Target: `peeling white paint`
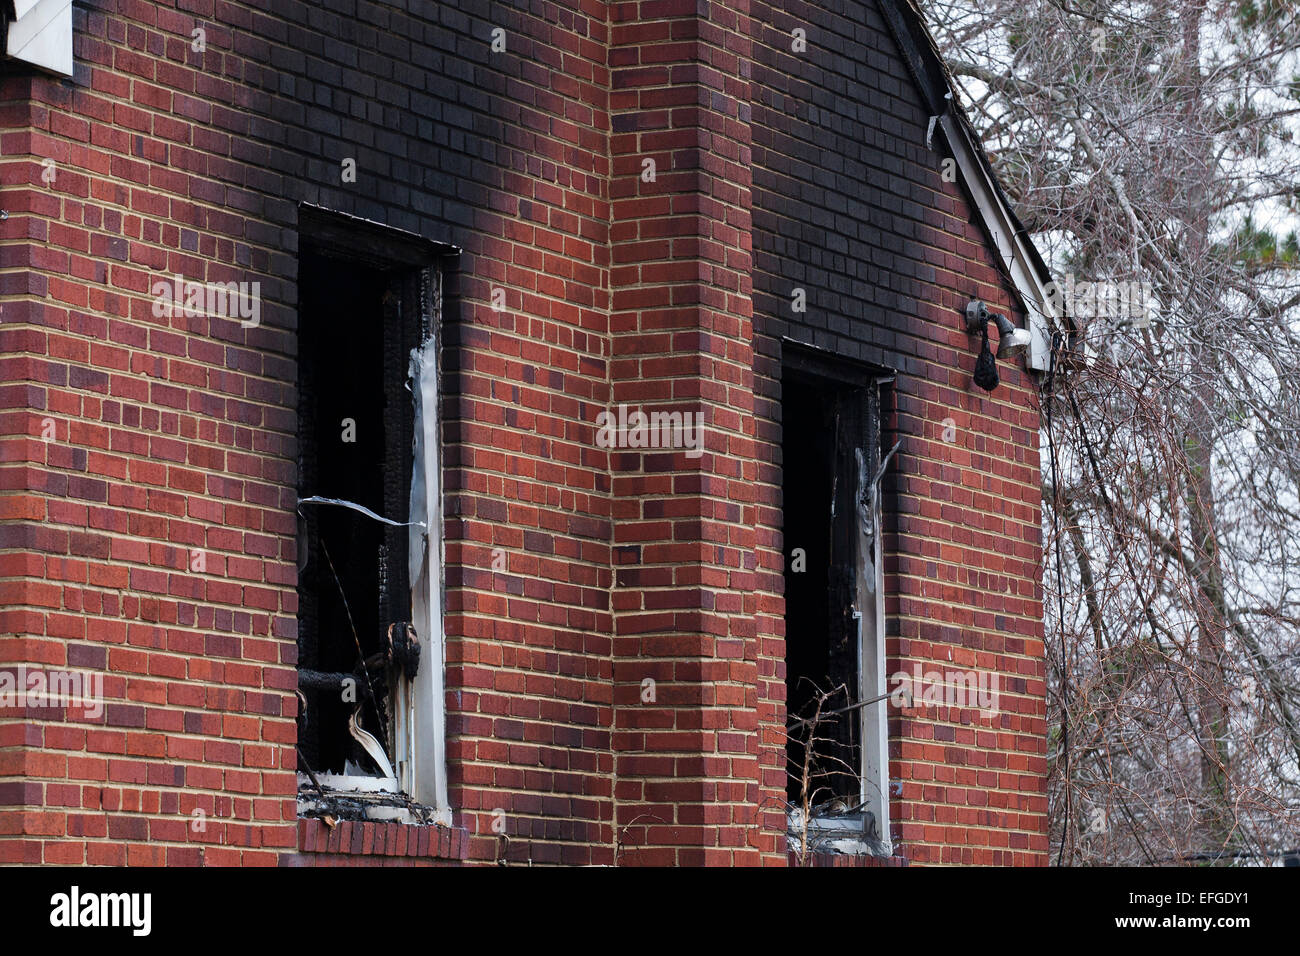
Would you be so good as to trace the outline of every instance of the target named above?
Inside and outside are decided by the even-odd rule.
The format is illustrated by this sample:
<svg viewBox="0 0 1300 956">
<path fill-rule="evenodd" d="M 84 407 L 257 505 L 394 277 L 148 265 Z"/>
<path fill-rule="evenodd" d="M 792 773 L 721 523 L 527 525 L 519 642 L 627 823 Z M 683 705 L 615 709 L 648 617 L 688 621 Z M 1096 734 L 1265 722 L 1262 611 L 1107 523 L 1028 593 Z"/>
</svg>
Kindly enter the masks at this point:
<svg viewBox="0 0 1300 956">
<path fill-rule="evenodd" d="M 442 595 L 443 558 L 441 529 L 440 444 L 438 429 L 438 369 L 436 335 L 412 353 L 410 369 L 414 407 L 414 444 L 410 502 L 410 533 L 408 539 L 408 564 L 412 593 L 412 621 L 421 645 L 421 663 L 412 686 L 400 686 L 396 695 L 394 744 L 400 784 L 415 800 L 451 817 L 446 782 L 444 691 L 444 647 Z"/>
<path fill-rule="evenodd" d="M 887 694 L 883 586 L 883 550 L 880 529 L 882 517 L 879 484 L 898 445 L 895 445 L 875 469 L 861 449 L 856 451 L 857 479 L 856 612 L 859 686 L 856 690 L 857 700 L 866 701 Z M 885 854 L 891 852 L 889 802 L 887 792 L 889 759 L 887 701 L 858 709 L 862 763 L 860 799 L 865 809 L 873 815 Z M 878 402 L 872 401 L 872 416 L 878 415 Z"/>
</svg>

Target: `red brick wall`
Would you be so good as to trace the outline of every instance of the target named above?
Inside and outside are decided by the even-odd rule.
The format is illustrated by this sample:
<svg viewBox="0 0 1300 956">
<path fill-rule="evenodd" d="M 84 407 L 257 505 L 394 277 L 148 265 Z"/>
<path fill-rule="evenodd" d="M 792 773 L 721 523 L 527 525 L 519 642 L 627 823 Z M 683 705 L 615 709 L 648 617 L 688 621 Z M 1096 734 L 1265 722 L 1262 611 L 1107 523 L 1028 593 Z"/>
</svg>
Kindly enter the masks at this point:
<svg viewBox="0 0 1300 956">
<path fill-rule="evenodd" d="M 758 826 L 757 638 L 754 629 L 754 442 L 750 274 L 749 3 L 645 0 L 614 7 L 612 20 L 613 296 L 611 315 L 613 402 L 639 408 L 701 414 L 707 432 L 702 455 L 624 450 L 611 455 L 614 486 L 616 755 L 616 819 L 625 862 L 688 865 L 755 864 L 774 857 L 778 838 Z M 645 158 L 657 163 L 652 181 L 643 176 Z M 642 685 L 653 680 L 653 700 Z"/>
<path fill-rule="evenodd" d="M 902 785 L 891 801 L 892 837 L 909 861 L 920 863 L 1041 864 L 1046 862 L 1045 674 L 1041 598 L 1041 551 L 1037 384 L 1020 363 L 998 362 L 1002 384 L 990 395 L 971 383 L 979 342 L 964 332 L 965 302 L 979 297 L 1023 326 L 1027 317 L 1004 280 L 960 183 L 942 181 L 943 137 L 926 147 L 928 114 L 874 1 L 815 3 L 756 3 L 753 115 L 754 288 L 757 433 L 763 439 L 759 527 L 760 633 L 784 634 L 782 589 L 783 533 L 779 512 L 780 340 L 783 336 L 898 372 L 896 383 L 884 389 L 885 448 L 903 442 L 884 482 L 887 671 L 975 669 L 1000 675 L 1000 713 L 990 720 L 977 710 L 940 707 L 890 708 L 890 780 Z M 783 641 L 770 638 L 760 665 L 765 690 L 783 721 Z M 780 735 L 771 734 L 763 760 L 772 788 L 780 787 L 784 756 Z M 791 312 L 791 289 L 806 288 L 807 312 Z M 794 53 L 793 29 L 804 29 L 808 50 Z"/>
<path fill-rule="evenodd" d="M 592 863 L 785 863 L 781 813 L 783 700 L 776 339 L 789 276 L 777 260 L 777 221 L 801 222 L 822 206 L 789 210 L 785 160 L 830 142 L 796 102 L 815 83 L 773 53 L 791 15 L 821 24 L 822 46 L 862 22 L 888 101 L 870 141 L 884 185 L 871 217 L 877 298 L 862 306 L 828 269 L 799 277 L 827 327 L 792 331 L 901 369 L 890 426 L 907 438 L 891 485 L 890 656 L 994 667 L 1021 679 L 997 728 L 976 727 L 966 715 L 898 715 L 891 774 L 905 782 L 895 815 L 913 861 L 1041 862 L 1045 848 L 1041 615 L 1038 600 L 1037 420 L 1031 381 L 1002 362 L 1005 386 L 988 398 L 969 384 L 974 355 L 954 311 L 971 294 L 1010 304 L 956 186 L 941 183 L 907 79 L 872 8 L 832 13 L 665 0 L 508 6 L 468 0 L 349 16 L 350 3 L 162 3 L 106 0 L 76 7 L 76 81 L 10 76 L 0 82 L 0 371 L 0 660 L 106 673 L 104 716 L 37 713 L 0 716 L 0 862 L 232 864 L 493 861 Z M 353 826 L 330 833 L 296 820 L 294 476 L 297 202 L 311 202 L 463 246 L 444 333 L 448 756 L 454 831 Z M 707 449 L 699 460 L 597 448 L 596 414 L 619 404 L 706 413 Z M 196 281 L 261 281 L 262 325 L 152 315 L 149 282 L 176 272 Z M 956 419 L 959 442 L 939 441 L 943 418 Z M 644 157 L 657 158 L 657 182 L 640 181 Z M 341 182 L 340 162 L 356 158 L 357 182 Z M 508 842 L 491 831 L 495 810 L 504 810 Z M 190 49 L 195 26 L 206 28 L 206 53 Z M 835 149 L 847 157 L 863 147 L 838 134 Z M 851 71 L 845 50 L 822 75 Z M 657 681 L 653 704 L 640 701 L 644 678 Z M 505 29 L 506 52 L 489 49 L 495 27 Z M 491 309 L 492 287 L 505 289 L 506 310 Z M 508 570 L 492 571 L 493 548 L 503 548 Z"/>
<path fill-rule="evenodd" d="M 535 12 L 483 3 L 417 5 L 413 14 L 378 7 L 355 23 L 351 4 L 276 2 L 267 13 L 220 1 L 180 11 L 166 4 L 132 0 L 76 7 L 76 82 L 13 78 L 4 81 L 3 185 L 4 393 L 0 587 L 5 595 L 0 660 L 106 669 L 109 710 L 98 723 L 8 717 L 0 735 L 0 861 L 272 863 L 301 842 L 296 824 L 294 491 L 296 203 L 307 201 L 463 246 L 445 331 L 448 735 L 451 795 L 458 828 L 482 837 L 457 842 L 455 854 L 490 860 L 500 849 L 490 814 L 504 809 L 513 856 L 538 862 L 609 862 L 612 858 L 609 476 L 591 441 L 595 410 L 608 399 L 607 88 L 604 3 L 576 3 Z M 261 327 L 151 315 L 150 280 L 176 272 L 197 281 L 261 281 Z M 490 52 L 492 28 L 507 30 L 507 51 Z M 189 573 L 190 548 L 205 553 L 206 573 Z M 506 289 L 506 311 L 490 310 L 491 286 Z M 508 571 L 492 573 L 491 548 L 504 548 Z M 57 439 L 39 440 L 44 416 L 57 420 Z M 191 49 L 191 30 L 206 28 L 206 53 Z M 205 832 L 188 829 L 193 808 L 207 812 Z M 340 163 L 356 159 L 357 182 L 343 183 Z M 56 161 L 55 182 L 42 182 L 42 158 Z"/>
</svg>

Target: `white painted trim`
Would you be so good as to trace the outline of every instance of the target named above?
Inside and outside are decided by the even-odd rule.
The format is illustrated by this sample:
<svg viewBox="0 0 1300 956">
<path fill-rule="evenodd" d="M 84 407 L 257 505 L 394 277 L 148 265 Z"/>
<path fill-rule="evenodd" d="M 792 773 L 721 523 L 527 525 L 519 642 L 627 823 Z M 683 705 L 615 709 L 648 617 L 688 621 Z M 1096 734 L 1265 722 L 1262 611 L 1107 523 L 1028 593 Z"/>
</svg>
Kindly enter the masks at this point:
<svg viewBox="0 0 1300 956">
<path fill-rule="evenodd" d="M 413 352 L 411 366 L 416 404 L 415 464 L 411 487 L 411 521 L 425 525 L 409 527 L 408 563 L 412 592 L 412 622 L 421 641 L 421 660 L 410 695 L 402 694 L 399 699 L 405 717 L 397 748 L 401 786 L 418 802 L 449 814 L 446 765 L 444 690 L 445 641 L 442 600 L 443 553 L 438 406 L 438 334 L 436 329 L 420 349 Z"/>
<path fill-rule="evenodd" d="M 73 51 L 72 0 L 15 0 L 16 19 L 9 24 L 6 49 L 8 56 L 69 77 L 73 75 Z"/>
<path fill-rule="evenodd" d="M 868 548 L 867 521 L 872 531 L 869 540 L 871 568 L 869 577 L 861 573 L 863 561 L 859 560 L 856 602 L 858 610 L 858 659 L 859 681 L 857 701 L 883 697 L 887 690 L 886 641 L 883 560 L 882 510 L 877 471 L 883 462 L 864 460 L 865 456 L 858 454 L 859 477 L 857 495 L 860 503 L 867 496 L 867 507 L 859 506 L 857 517 L 857 547 L 860 554 Z M 876 820 L 879 839 L 888 852 L 892 852 L 890 837 L 888 720 L 888 702 L 886 698 L 858 709 L 862 767 L 860 771 L 860 801 Z M 883 432 L 880 421 L 879 381 L 868 386 L 874 393 L 868 407 L 877 420 L 865 424 L 875 432 L 878 451 Z"/>
<path fill-rule="evenodd" d="M 1027 365 L 1036 370 L 1046 370 L 1049 364 L 1051 335 L 1049 322 L 1061 319 L 1043 281 L 1032 264 L 1027 240 L 1019 234 L 1010 211 L 988 179 L 986 170 L 973 151 L 974 147 L 950 112 L 940 117 L 940 124 L 980 215 L 992 234 L 1001 263 L 1008 271 L 1028 316 L 1028 326 L 1032 339 L 1027 356 Z M 964 316 L 953 320 L 964 322 Z"/>
<path fill-rule="evenodd" d="M 859 709 L 862 746 L 863 770 L 860 776 L 862 786 L 861 801 L 874 816 L 880 841 L 891 853 L 889 788 L 888 697 Z M 887 670 L 885 650 L 885 630 L 883 565 L 883 552 L 880 529 L 879 495 L 872 495 L 876 502 L 874 546 L 875 592 L 872 596 L 873 618 L 870 634 L 865 628 L 866 616 L 859 620 L 859 701 L 880 697 L 887 692 Z"/>
</svg>

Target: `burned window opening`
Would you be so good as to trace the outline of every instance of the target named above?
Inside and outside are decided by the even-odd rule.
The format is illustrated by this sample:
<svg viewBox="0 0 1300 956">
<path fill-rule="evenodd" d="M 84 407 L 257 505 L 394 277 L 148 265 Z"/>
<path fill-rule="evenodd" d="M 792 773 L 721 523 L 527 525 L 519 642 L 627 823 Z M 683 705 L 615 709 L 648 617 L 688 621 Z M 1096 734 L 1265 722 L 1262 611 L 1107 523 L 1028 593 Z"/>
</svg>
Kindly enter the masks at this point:
<svg viewBox="0 0 1300 956">
<path fill-rule="evenodd" d="M 457 250 L 357 219 L 306 206 L 300 210 L 304 230 L 300 270 L 298 469 L 299 673 L 299 813 L 308 816 L 449 822 L 444 765 L 442 686 L 441 565 L 437 338 L 441 303 L 441 259 Z"/>
<path fill-rule="evenodd" d="M 419 344 L 420 325 L 404 318 L 391 278 L 376 270 L 304 250 L 300 265 L 299 402 L 299 498 L 322 496 L 356 503 L 383 515 L 405 515 L 408 509 L 413 411 L 405 383 L 409 352 Z M 366 734 L 375 738 L 384 755 L 391 754 L 391 685 L 404 670 L 399 650 L 408 644 L 410 601 L 406 567 L 406 528 L 386 525 L 350 508 L 316 506 L 300 505 L 299 610 L 300 689 L 308 702 L 300 721 L 300 749 L 305 765 L 316 772 L 375 775 L 387 770 L 367 745 Z M 393 643 L 389 626 L 401 621 L 402 641 Z"/>
<path fill-rule="evenodd" d="M 850 523 L 836 518 L 852 512 L 851 435 L 857 415 L 842 394 L 793 378 L 783 386 L 784 458 L 784 508 L 788 573 L 786 587 L 788 712 L 792 718 L 811 719 L 821 697 L 823 717 L 816 729 L 804 726 L 802 734 L 792 732 L 788 754 L 792 771 L 788 783 L 788 800 L 797 806 L 801 800 L 806 757 L 815 805 L 836 804 L 858 809 L 860 736 L 854 714 L 824 715 L 856 702 L 857 674 L 857 636 L 853 613 L 853 542 Z"/>
<path fill-rule="evenodd" d="M 879 483 L 883 472 L 880 445 L 879 375 L 841 367 L 823 357 L 812 358 L 792 349 L 782 378 L 782 439 L 786 617 L 787 789 L 792 835 L 813 840 L 813 830 L 837 839 L 819 839 L 822 848 L 883 853 L 888 814 L 885 728 L 883 630 Z"/>
</svg>

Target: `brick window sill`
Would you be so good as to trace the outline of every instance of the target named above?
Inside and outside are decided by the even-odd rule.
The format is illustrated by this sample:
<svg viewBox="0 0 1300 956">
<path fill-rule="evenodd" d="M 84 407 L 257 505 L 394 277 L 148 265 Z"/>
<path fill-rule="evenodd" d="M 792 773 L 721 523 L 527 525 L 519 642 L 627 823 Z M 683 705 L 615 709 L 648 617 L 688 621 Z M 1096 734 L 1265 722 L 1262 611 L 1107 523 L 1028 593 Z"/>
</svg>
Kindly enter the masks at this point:
<svg viewBox="0 0 1300 956">
<path fill-rule="evenodd" d="M 316 818 L 298 819 L 298 852 L 305 854 L 318 853 L 351 855 L 365 857 L 420 858 L 463 861 L 468 856 L 468 833 L 464 828 L 445 826 L 363 821 L 340 821 L 333 828 Z"/>
</svg>

